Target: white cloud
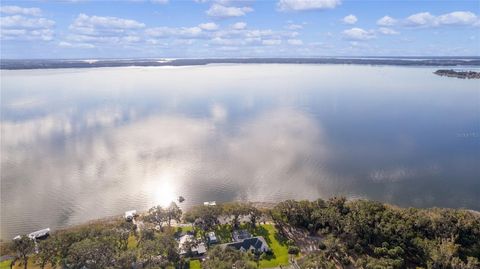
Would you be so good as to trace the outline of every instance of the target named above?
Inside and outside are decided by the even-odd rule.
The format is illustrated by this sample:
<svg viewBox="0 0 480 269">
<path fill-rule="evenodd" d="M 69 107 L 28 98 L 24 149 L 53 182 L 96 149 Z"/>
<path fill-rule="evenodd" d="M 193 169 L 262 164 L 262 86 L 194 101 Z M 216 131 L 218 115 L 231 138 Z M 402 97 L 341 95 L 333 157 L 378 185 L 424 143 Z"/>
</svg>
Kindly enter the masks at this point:
<svg viewBox="0 0 480 269">
<path fill-rule="evenodd" d="M 356 16 L 352 14 L 349 15 L 344 17 L 342 21 L 344 22 L 342 23 L 353 25 L 351 24 L 355 24 L 358 20 Z"/>
<path fill-rule="evenodd" d="M 336 7 L 336 6 L 341 4 L 341 0 L 278 0 L 277 7 L 279 11 L 299 11 L 312 10 L 331 9 Z"/>
<path fill-rule="evenodd" d="M 292 30 L 298 30 L 303 29 L 303 25 L 299 24 L 295 24 L 292 23 L 288 24 L 285 28 L 285 29 Z"/>
<path fill-rule="evenodd" d="M 238 22 L 232 25 L 232 27 L 233 29 L 238 30 L 242 30 L 246 28 L 247 24 L 248 23 L 242 22 Z"/>
<path fill-rule="evenodd" d="M 130 19 L 126 19 L 115 17 L 90 16 L 82 13 L 77 16 L 70 28 L 89 33 L 98 29 L 104 29 L 112 31 L 123 31 L 129 29 L 139 29 L 145 27 L 145 24 Z"/>
<path fill-rule="evenodd" d="M 49 28 L 55 25 L 55 22 L 51 20 L 44 18 L 30 18 L 19 15 L 16 15 L 12 16 L 0 17 L 0 24 L 2 28 L 27 28 L 32 29 Z"/>
<path fill-rule="evenodd" d="M 454 12 L 453 12 L 441 15 L 437 18 L 439 24 L 444 25 L 468 25 L 478 23 L 479 19 L 474 13 L 466 11 L 456 11 Z"/>
<path fill-rule="evenodd" d="M 59 47 L 68 48 L 95 48 L 95 45 L 87 43 L 72 43 L 64 41 L 60 41 L 58 45 Z"/>
<path fill-rule="evenodd" d="M 264 30 L 251 30 L 245 31 L 243 32 L 245 37 L 252 38 L 257 38 L 271 36 L 275 35 L 274 34 L 274 32 L 272 30 L 268 29 Z"/>
<path fill-rule="evenodd" d="M 380 27 L 378 30 L 378 32 L 384 35 L 395 35 L 399 34 L 399 32 L 394 30 L 390 28 L 384 27 Z"/>
<path fill-rule="evenodd" d="M 182 38 L 196 38 L 203 37 L 203 32 L 202 28 L 198 27 L 182 27 L 178 28 L 170 27 L 156 27 L 154 28 L 150 28 L 145 30 L 145 34 L 152 37 L 161 38 L 169 38 L 173 37 Z"/>
<path fill-rule="evenodd" d="M 170 1 L 168 0 L 149 0 L 153 3 L 158 4 L 166 4 Z"/>
<path fill-rule="evenodd" d="M 220 27 L 217 24 L 212 22 L 207 22 L 209 23 L 203 23 L 198 25 L 198 27 L 199 27 L 204 30 L 211 31 L 217 30 Z"/>
<path fill-rule="evenodd" d="M 141 31 L 145 26 L 145 24 L 134 20 L 114 17 L 90 16 L 82 13 L 80 13 L 69 27 L 70 33 L 63 42 L 72 44 L 113 43 L 117 45 L 125 45 L 131 43 L 135 43 L 141 41 Z M 79 45 L 77 46 L 88 47 L 84 45 Z"/>
<path fill-rule="evenodd" d="M 355 27 L 356 28 L 353 28 L 343 31 L 344 36 L 348 39 L 351 40 L 368 40 L 376 37 L 375 36 L 372 32 L 373 31 L 367 31 L 363 29 Z"/>
<path fill-rule="evenodd" d="M 48 41 L 53 39 L 54 34 L 53 27 L 56 23 L 54 21 L 44 18 L 37 18 L 27 17 L 19 15 L 0 17 L 0 35 L 1 39 L 8 40 L 39 40 Z"/>
<path fill-rule="evenodd" d="M 49 41 L 53 39 L 54 34 L 53 30 L 49 29 L 37 29 L 33 30 L 29 29 L 2 29 L 0 35 L 1 39 L 10 40 L 38 40 Z"/>
<path fill-rule="evenodd" d="M 41 9 L 32 7 L 33 8 L 27 8 L 16 6 L 12 6 L 8 5 L 10 6 L 0 6 L 0 13 L 12 15 L 21 15 L 36 16 L 40 16 L 42 12 L 41 13 Z"/>
<path fill-rule="evenodd" d="M 279 45 L 281 44 L 281 40 L 275 39 L 265 39 L 267 40 L 262 40 L 262 44 L 264 45 L 271 46 L 275 45 Z"/>
<path fill-rule="evenodd" d="M 428 12 L 420 12 L 422 13 L 417 13 L 410 16 L 406 18 L 406 24 L 412 26 L 427 26 L 436 24 L 436 18 Z"/>
<path fill-rule="evenodd" d="M 444 14 L 437 16 L 432 15 L 428 12 L 423 12 L 414 14 L 410 16 L 405 19 L 405 25 L 409 26 L 422 27 L 433 27 L 451 25 L 470 25 L 474 26 L 479 23 L 480 19 L 477 15 L 469 11 L 456 11 Z"/>
<path fill-rule="evenodd" d="M 287 42 L 290 45 L 294 45 L 296 46 L 303 45 L 303 41 L 299 39 L 288 39 Z"/>
<path fill-rule="evenodd" d="M 246 15 L 246 13 L 251 12 L 254 10 L 250 7 L 241 7 L 229 6 L 225 6 L 218 4 L 213 4 L 206 12 L 207 15 L 211 17 L 222 18 L 234 17 L 238 17 Z"/>
<path fill-rule="evenodd" d="M 397 22 L 397 20 L 387 15 L 383 17 L 378 20 L 377 21 L 377 25 L 382 26 L 392 26 L 396 24 Z"/>
</svg>

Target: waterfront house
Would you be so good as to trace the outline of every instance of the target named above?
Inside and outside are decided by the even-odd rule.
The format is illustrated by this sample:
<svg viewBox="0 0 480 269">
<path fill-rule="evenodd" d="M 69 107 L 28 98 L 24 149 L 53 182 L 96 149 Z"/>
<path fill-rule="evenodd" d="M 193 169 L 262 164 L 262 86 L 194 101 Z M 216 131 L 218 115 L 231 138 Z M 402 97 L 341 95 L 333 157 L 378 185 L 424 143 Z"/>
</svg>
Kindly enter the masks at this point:
<svg viewBox="0 0 480 269">
<path fill-rule="evenodd" d="M 246 252 L 249 251 L 255 254 L 259 254 L 261 253 L 268 252 L 269 251 L 269 247 L 266 241 L 262 236 L 257 236 L 259 237 L 254 237 L 248 238 L 238 242 L 228 243 L 221 246 L 226 247 L 231 247 L 236 249 L 242 251 Z"/>
</svg>

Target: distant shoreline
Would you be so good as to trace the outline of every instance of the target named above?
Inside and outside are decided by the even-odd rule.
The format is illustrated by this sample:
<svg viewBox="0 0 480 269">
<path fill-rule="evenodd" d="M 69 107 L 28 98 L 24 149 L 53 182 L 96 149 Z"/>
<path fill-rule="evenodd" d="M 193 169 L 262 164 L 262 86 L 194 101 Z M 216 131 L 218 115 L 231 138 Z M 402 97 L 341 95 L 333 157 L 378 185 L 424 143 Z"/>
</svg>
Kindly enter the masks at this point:
<svg viewBox="0 0 480 269">
<path fill-rule="evenodd" d="M 430 58 L 396 57 L 380 57 L 376 58 L 370 57 L 352 57 L 348 58 L 344 57 L 328 57 L 323 58 L 222 58 L 200 59 L 83 59 L 73 60 L 51 59 L 3 59 L 0 63 L 0 69 L 7 70 L 40 69 L 81 68 L 116 67 L 148 67 L 171 66 L 194 66 L 212 64 L 342 64 L 365 65 L 413 66 L 434 67 L 444 67 L 467 66 L 480 67 L 480 57 L 460 57 L 456 58 L 434 57 Z"/>
</svg>

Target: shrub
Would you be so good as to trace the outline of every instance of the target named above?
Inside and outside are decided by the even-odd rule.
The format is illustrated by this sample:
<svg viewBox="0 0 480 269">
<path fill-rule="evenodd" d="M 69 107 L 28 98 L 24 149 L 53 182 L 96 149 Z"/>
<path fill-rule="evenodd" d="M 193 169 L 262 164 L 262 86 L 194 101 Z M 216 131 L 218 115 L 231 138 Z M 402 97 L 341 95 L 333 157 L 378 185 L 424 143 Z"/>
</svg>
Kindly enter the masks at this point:
<svg viewBox="0 0 480 269">
<path fill-rule="evenodd" d="M 300 251 L 300 249 L 298 247 L 294 246 L 289 246 L 288 249 L 288 253 L 290 254 L 297 255 Z"/>
</svg>

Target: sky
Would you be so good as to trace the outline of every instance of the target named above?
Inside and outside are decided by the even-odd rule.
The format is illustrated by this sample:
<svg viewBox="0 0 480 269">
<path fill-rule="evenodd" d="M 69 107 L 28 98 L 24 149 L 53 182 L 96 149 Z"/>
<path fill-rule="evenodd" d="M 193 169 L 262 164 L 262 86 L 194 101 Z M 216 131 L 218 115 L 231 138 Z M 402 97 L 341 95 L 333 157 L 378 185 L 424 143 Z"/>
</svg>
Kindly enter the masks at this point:
<svg viewBox="0 0 480 269">
<path fill-rule="evenodd" d="M 221 57 L 307 57 L 330 56 L 480 56 L 480 0 L 368 0 L 248 0 L 244 1 L 220 0 L 133 0 L 116 1 L 68 0 L 59 1 L 38 0 L 34 1 L 2 1 L 0 23 L 1 59 L 36 58 L 60 59 L 75 58 L 196 58 Z"/>
</svg>

